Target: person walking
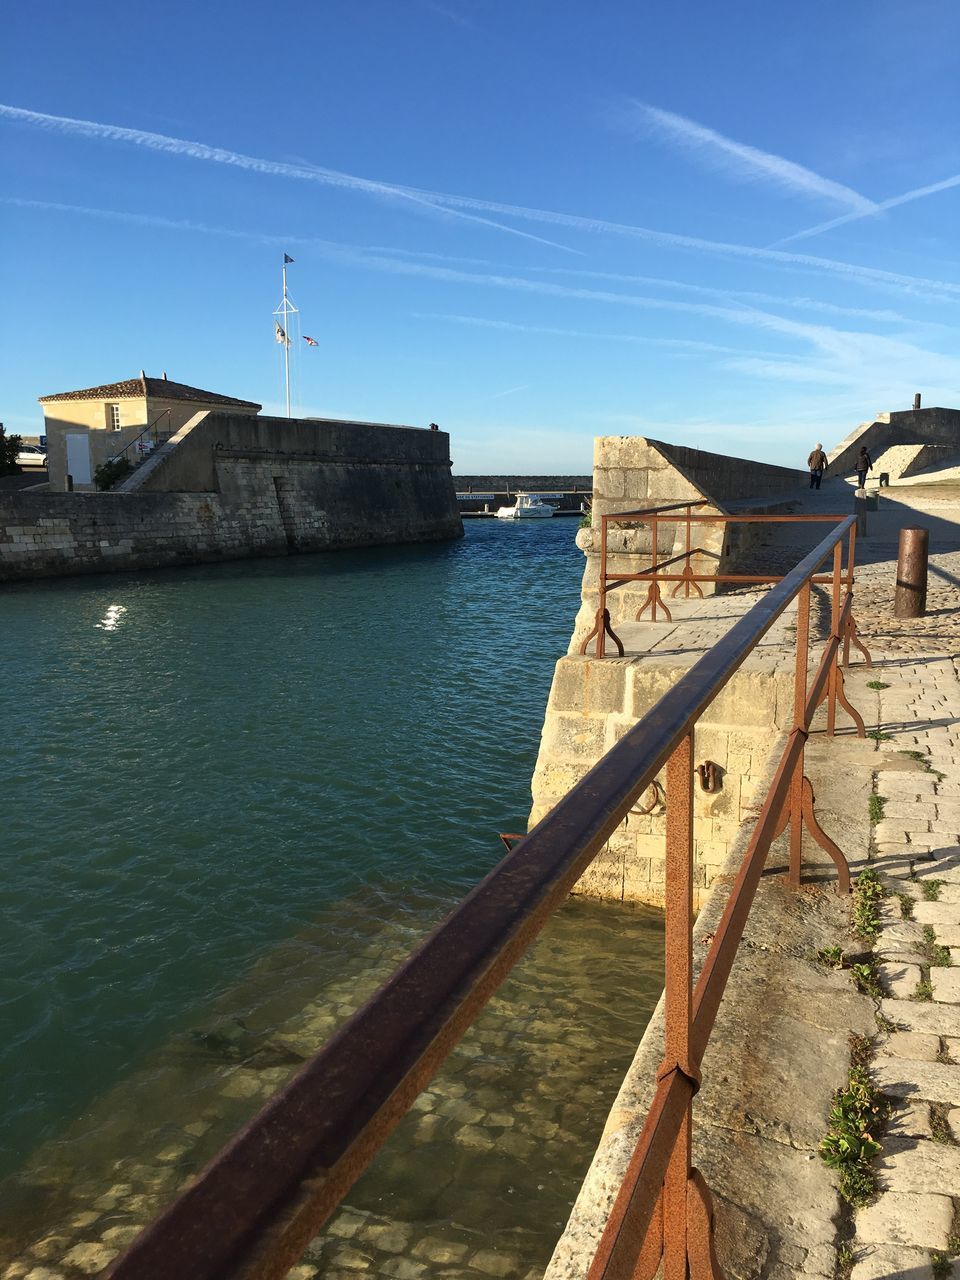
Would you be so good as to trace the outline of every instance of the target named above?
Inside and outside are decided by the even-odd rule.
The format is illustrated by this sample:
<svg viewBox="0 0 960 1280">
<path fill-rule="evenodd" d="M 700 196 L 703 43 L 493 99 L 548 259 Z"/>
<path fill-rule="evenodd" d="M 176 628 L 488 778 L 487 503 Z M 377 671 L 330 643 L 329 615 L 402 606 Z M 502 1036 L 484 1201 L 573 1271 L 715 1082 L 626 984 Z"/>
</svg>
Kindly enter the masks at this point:
<svg viewBox="0 0 960 1280">
<path fill-rule="evenodd" d="M 819 490 L 821 483 L 822 477 L 827 467 L 827 459 L 822 449 L 822 443 L 817 443 L 808 458 L 808 466 L 810 473 L 810 488 Z"/>
<path fill-rule="evenodd" d="M 855 467 L 857 474 L 857 487 L 861 489 L 865 488 L 865 482 L 868 471 L 872 469 L 872 460 L 865 446 L 861 446 L 859 452 Z"/>
</svg>

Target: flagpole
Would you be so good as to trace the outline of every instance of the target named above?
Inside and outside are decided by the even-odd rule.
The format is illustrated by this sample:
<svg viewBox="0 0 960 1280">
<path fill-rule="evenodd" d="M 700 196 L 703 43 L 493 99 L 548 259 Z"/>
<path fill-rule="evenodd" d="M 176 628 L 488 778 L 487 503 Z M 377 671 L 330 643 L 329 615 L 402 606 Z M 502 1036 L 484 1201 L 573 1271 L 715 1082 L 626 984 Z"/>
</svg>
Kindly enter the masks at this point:
<svg viewBox="0 0 960 1280">
<path fill-rule="evenodd" d="M 286 254 L 282 266 L 282 297 L 283 327 L 285 336 L 284 349 L 286 401 L 286 413 L 289 420 L 291 416 L 290 370 L 290 334 L 288 316 L 287 285 L 286 274 Z"/>
</svg>

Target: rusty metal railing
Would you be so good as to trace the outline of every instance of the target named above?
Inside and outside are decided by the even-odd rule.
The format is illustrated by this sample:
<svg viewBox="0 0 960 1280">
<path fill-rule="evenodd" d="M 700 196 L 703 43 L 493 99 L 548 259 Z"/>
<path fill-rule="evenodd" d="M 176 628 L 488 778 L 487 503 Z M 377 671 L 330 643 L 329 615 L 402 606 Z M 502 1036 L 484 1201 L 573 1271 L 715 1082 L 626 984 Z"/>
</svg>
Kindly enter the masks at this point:
<svg viewBox="0 0 960 1280">
<path fill-rule="evenodd" d="M 841 601 L 843 547 L 855 518 L 846 518 L 735 624 L 453 911 L 361 1009 L 293 1077 L 106 1271 L 116 1280 L 279 1280 L 296 1261 L 492 994 L 665 764 L 667 796 L 666 875 L 666 1052 L 653 1105 L 590 1273 L 592 1280 L 652 1274 L 662 1253 L 672 1276 L 688 1256 L 699 1262 L 713 1258 L 709 1191 L 691 1163 L 692 1102 L 700 1081 L 700 1064 L 770 845 L 780 832 L 790 829 L 789 885 L 799 887 L 803 826 L 825 847 L 836 866 L 841 891 L 850 887 L 844 855 L 817 826 L 811 787 L 803 772 L 804 747 L 814 712 L 836 681 L 852 595 Z M 695 991 L 691 965 L 693 733 L 698 719 L 793 599 L 798 599 L 793 727 Z M 811 582 L 833 554 L 831 633 L 812 681 L 808 682 Z"/>
<path fill-rule="evenodd" d="M 660 590 L 661 583 L 674 582 L 673 597 L 682 588 L 687 599 L 693 589 L 703 599 L 702 583 L 752 585 L 765 585 L 781 581 L 785 575 L 772 572 L 761 574 L 729 573 L 694 573 L 693 556 L 708 554 L 704 548 L 692 546 L 692 526 L 698 525 L 839 523 L 846 518 L 839 514 L 793 515 L 693 515 L 694 508 L 710 505 L 704 501 L 691 502 L 602 515 L 597 611 L 594 626 L 580 644 L 579 653 L 584 656 L 591 640 L 595 641 L 595 657 L 605 657 L 605 637 L 609 636 L 616 646 L 620 657 L 624 655 L 624 646 L 612 626 L 606 598 L 611 592 L 632 582 L 649 582 L 647 598 L 635 615 L 638 622 L 649 607 L 652 621 L 656 621 L 658 606 L 672 623 L 672 616 Z M 609 571 L 608 564 L 610 526 L 649 524 L 651 531 L 651 566 L 636 572 Z M 685 530 L 684 549 L 667 560 L 659 561 L 659 528 L 663 525 L 683 524 Z M 869 655 L 857 637 L 856 624 L 850 612 L 843 638 L 845 665 L 848 660 L 851 642 L 857 646 L 869 661 Z M 856 541 L 855 523 L 850 529 L 847 576 L 847 592 L 852 594 Z M 683 567 L 679 573 L 664 572 L 682 561 Z M 813 579 L 820 584 L 831 582 L 829 575 Z M 673 514 L 680 507 L 684 514 Z"/>
</svg>

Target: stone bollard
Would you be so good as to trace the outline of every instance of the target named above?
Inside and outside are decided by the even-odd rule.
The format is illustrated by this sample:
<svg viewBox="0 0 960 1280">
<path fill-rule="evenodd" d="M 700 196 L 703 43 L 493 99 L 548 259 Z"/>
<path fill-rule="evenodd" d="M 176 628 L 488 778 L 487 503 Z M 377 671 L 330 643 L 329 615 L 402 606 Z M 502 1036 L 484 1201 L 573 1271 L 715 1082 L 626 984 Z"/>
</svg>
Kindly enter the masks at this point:
<svg viewBox="0 0 960 1280">
<path fill-rule="evenodd" d="M 928 531 L 925 527 L 905 527 L 900 531 L 896 586 L 894 604 L 894 616 L 900 618 L 913 618 L 923 616 L 925 612 L 927 587 Z"/>
<path fill-rule="evenodd" d="M 857 522 L 856 531 L 859 538 L 867 535 L 867 497 L 865 489 L 859 488 L 855 490 L 855 511 Z"/>
</svg>

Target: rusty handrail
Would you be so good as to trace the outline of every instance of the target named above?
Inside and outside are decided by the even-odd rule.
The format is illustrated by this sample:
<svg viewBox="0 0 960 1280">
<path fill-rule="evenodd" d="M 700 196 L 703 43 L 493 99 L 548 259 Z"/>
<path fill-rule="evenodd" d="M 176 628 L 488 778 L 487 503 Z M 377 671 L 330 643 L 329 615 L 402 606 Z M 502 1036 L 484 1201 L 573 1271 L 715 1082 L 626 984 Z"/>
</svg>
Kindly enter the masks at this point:
<svg viewBox="0 0 960 1280">
<path fill-rule="evenodd" d="M 638 621 L 649 608 L 651 621 L 656 621 L 658 607 L 662 609 L 668 621 L 672 623 L 672 615 L 660 592 L 660 583 L 677 583 L 673 596 L 683 585 L 685 598 L 689 598 L 692 589 L 703 599 L 700 583 L 754 585 L 774 583 L 782 580 L 784 574 L 694 573 L 692 567 L 693 555 L 703 554 L 703 548 L 692 546 L 692 525 L 775 523 L 838 523 L 846 518 L 842 514 L 766 515 L 746 515 L 714 513 L 707 515 L 693 515 L 693 508 L 708 505 L 706 501 L 690 501 L 667 506 L 602 514 L 600 524 L 601 538 L 598 583 L 598 604 L 594 625 L 579 645 L 579 653 L 585 656 L 590 640 L 595 641 L 595 657 L 605 657 L 605 637 L 609 636 L 616 646 L 620 657 L 624 655 L 624 647 L 611 622 L 607 599 L 609 593 L 632 582 L 649 582 L 647 600 L 635 615 Z M 651 564 L 648 570 L 607 572 L 609 524 L 649 524 L 651 528 Z M 659 561 L 659 524 L 685 524 L 685 545 L 683 550 L 666 561 Z M 856 528 L 851 531 L 847 585 L 852 592 Z M 664 569 L 681 561 L 685 562 L 681 573 L 665 574 Z M 850 639 L 844 639 L 844 664 L 848 661 Z M 665 514 L 679 508 L 685 509 L 683 515 Z M 830 577 L 820 577 L 816 582 L 830 582 Z"/>
<path fill-rule="evenodd" d="M 692 857 L 691 797 L 690 734 L 700 716 L 791 602 L 801 597 L 796 653 L 799 680 L 802 638 L 803 700 L 787 751 L 761 817 L 740 879 L 758 880 L 762 862 L 760 851 L 791 822 L 791 883 L 800 879 L 799 842 L 794 849 L 793 827 L 808 822 L 807 799 L 801 764 L 811 703 L 836 681 L 837 655 L 850 597 L 833 611 L 830 660 L 805 697 L 811 578 L 833 551 L 835 602 L 842 589 L 842 543 L 855 522 L 849 516 L 735 624 L 460 903 L 379 989 L 224 1148 L 185 1191 L 107 1269 L 112 1280 L 277 1280 L 286 1274 L 490 997 L 666 762 L 668 766 L 668 962 L 681 953 L 680 935 L 686 929 L 686 957 L 679 997 L 676 965 L 667 963 L 667 993 L 674 1063 L 662 1076 L 652 1133 L 660 1136 L 640 1163 L 640 1178 L 623 1193 L 628 1208 L 638 1188 L 660 1187 L 667 1168 L 679 1169 L 677 1134 L 683 1129 L 689 1149 L 690 1107 L 699 1060 L 750 904 L 743 895 L 732 898 L 692 1001 L 690 989 L 689 934 Z M 707 1203 L 708 1193 L 690 1170 L 687 1151 L 683 1187 L 690 1204 Z M 619 1258 L 630 1232 L 616 1231 L 611 1251 Z M 687 1012 L 677 1022 L 677 999 Z"/>
</svg>

